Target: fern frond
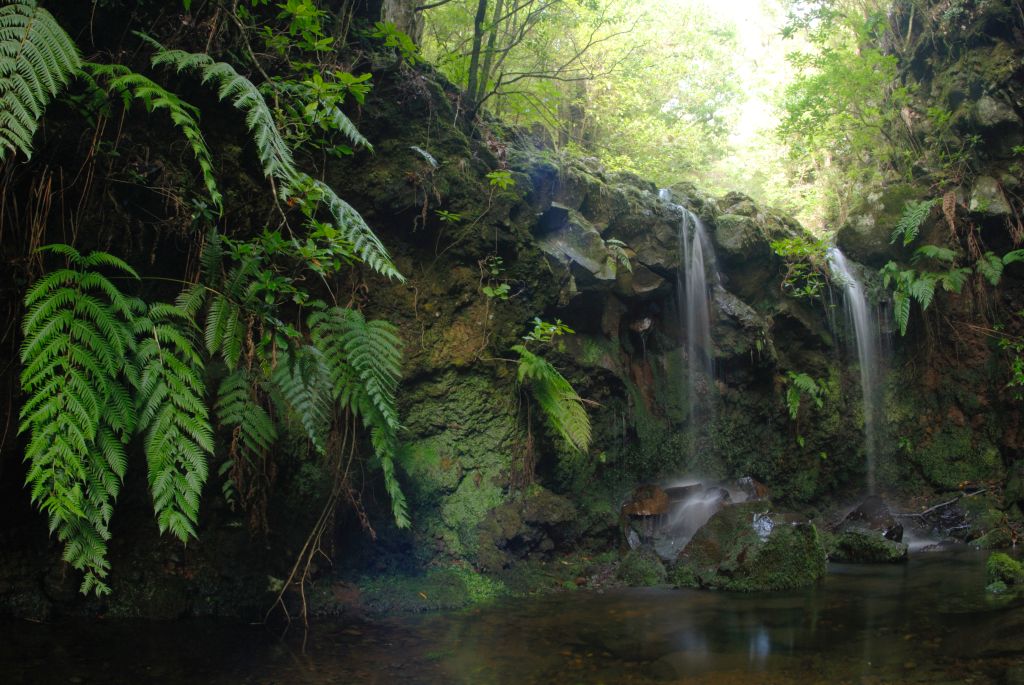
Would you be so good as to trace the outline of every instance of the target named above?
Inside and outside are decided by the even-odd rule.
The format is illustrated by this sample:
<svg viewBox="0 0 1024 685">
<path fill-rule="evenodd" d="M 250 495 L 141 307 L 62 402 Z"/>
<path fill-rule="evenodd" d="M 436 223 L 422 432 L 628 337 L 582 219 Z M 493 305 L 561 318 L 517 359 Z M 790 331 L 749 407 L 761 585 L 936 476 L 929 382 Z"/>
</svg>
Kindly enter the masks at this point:
<svg viewBox="0 0 1024 685">
<path fill-rule="evenodd" d="M 914 264 L 923 259 L 932 259 L 947 263 L 954 263 L 956 256 L 956 252 L 951 249 L 934 245 L 924 245 L 915 250 L 911 260 Z"/>
<path fill-rule="evenodd" d="M 32 138 L 38 126 L 38 122 L 49 102 L 58 95 L 70 78 L 81 67 L 77 46 L 51 15 L 33 0 L 17 0 L 0 6 L 0 161 L 7 153 L 20 151 L 27 157 L 31 156 Z"/>
<path fill-rule="evenodd" d="M 148 112 L 152 112 L 159 109 L 166 110 L 172 122 L 184 135 L 199 166 L 205 188 L 219 214 L 223 214 L 223 197 L 218 188 L 213 172 L 212 156 L 199 127 L 199 110 L 145 76 L 135 72 L 120 64 L 105 65 L 87 62 L 82 66 L 95 79 L 106 79 L 108 92 L 119 94 L 126 107 L 133 99 L 142 102 Z"/>
<path fill-rule="evenodd" d="M 374 428 L 371 432 L 371 441 L 382 472 L 385 487 L 392 505 L 392 512 L 397 528 L 408 528 L 411 524 L 406 499 L 399 483 L 395 472 L 394 463 L 397 451 L 397 443 L 394 433 L 390 431 L 384 426 Z"/>
<path fill-rule="evenodd" d="M 898 290 L 893 293 L 893 305 L 894 317 L 900 329 L 901 336 L 905 335 L 909 323 L 910 307 L 911 302 L 909 296 L 901 291 Z"/>
<path fill-rule="evenodd" d="M 1002 260 L 1004 267 L 1016 262 L 1024 261 L 1024 249 L 1018 249 L 1003 255 Z"/>
<path fill-rule="evenodd" d="M 303 427 L 309 440 L 320 455 L 326 453 L 326 438 L 331 424 L 331 390 L 329 376 L 320 351 L 312 345 L 296 348 L 291 354 L 283 353 L 271 375 L 271 380 L 279 391 L 288 409 Z"/>
<path fill-rule="evenodd" d="M 356 255 L 373 269 L 389 278 L 404 282 L 403 277 L 394 265 L 385 247 L 356 210 L 340 198 L 329 186 L 297 170 L 291 151 L 276 125 L 271 111 L 259 89 L 227 63 L 215 61 L 207 55 L 167 49 L 160 47 L 152 59 L 153 66 L 168 65 L 182 71 L 197 72 L 203 82 L 217 85 L 219 99 L 230 99 L 235 107 L 246 113 L 246 124 L 253 138 L 265 175 L 280 182 L 279 192 L 283 200 L 299 198 L 307 215 L 313 215 L 319 202 L 323 202 L 343 240 L 351 244 Z"/>
<path fill-rule="evenodd" d="M 541 357 L 531 352 L 524 345 L 516 345 L 511 348 L 519 355 L 518 378 L 520 383 L 528 382 L 531 393 L 544 414 L 551 428 L 561 435 L 578 453 L 587 453 L 591 439 L 591 425 L 582 401 L 571 385 L 551 364 Z"/>
<path fill-rule="evenodd" d="M 894 243 L 901 238 L 905 247 L 915 240 L 919 233 L 920 227 L 932 209 L 939 201 L 938 197 L 933 199 L 919 202 L 910 201 L 906 203 L 904 210 L 891 235 L 891 242 Z"/>
<path fill-rule="evenodd" d="M 987 252 L 977 261 L 977 267 L 978 271 L 993 287 L 998 285 L 1001 279 L 1002 273 L 1004 269 L 1004 263 L 1003 259 L 991 252 Z"/>
<path fill-rule="evenodd" d="M 232 429 L 232 441 L 229 453 L 231 459 L 244 459 L 250 462 L 255 462 L 264 458 L 269 452 L 277 438 L 277 429 L 272 419 L 261 404 L 257 401 L 255 393 L 256 383 L 244 369 L 237 369 L 225 377 L 220 383 L 214 408 L 219 426 Z"/>
<path fill-rule="evenodd" d="M 323 353 L 323 359 L 330 378 L 334 397 L 339 400 L 343 408 L 350 408 L 372 426 L 381 423 L 395 433 L 399 428 L 396 395 L 402 360 L 402 344 L 394 324 L 381 320 L 367 321 L 360 311 L 338 307 L 311 315 L 308 322 L 314 343 Z M 376 416 L 367 416 L 368 410 L 374 412 Z"/>
<path fill-rule="evenodd" d="M 357 211 L 341 198 L 326 184 L 302 173 L 296 184 L 282 188 L 281 192 L 286 198 L 300 188 L 310 188 L 306 201 L 311 204 L 307 211 L 314 212 L 317 204 L 322 202 L 330 215 L 341 239 L 350 245 L 355 255 L 373 269 L 388 278 L 403 282 L 405 279 L 394 264 L 385 246 Z"/>
<path fill-rule="evenodd" d="M 195 535 L 201 490 L 208 476 L 208 457 L 213 453 L 213 441 L 203 382 L 203 360 L 195 349 L 194 328 L 187 314 L 173 306 L 164 304 L 151 306 L 148 318 L 138 325 L 143 334 L 137 350 L 140 372 L 137 393 L 139 429 L 145 431 L 144 443 L 148 467 L 148 479 L 160 533 L 169 531 L 184 542 Z"/>
<path fill-rule="evenodd" d="M 942 284 L 945 291 L 959 294 L 966 283 L 968 278 L 972 272 L 972 269 L 968 267 L 959 267 L 937 275 Z"/>
<path fill-rule="evenodd" d="M 220 294 L 216 294 L 212 298 L 208 307 L 204 332 L 204 337 L 207 350 L 211 355 L 220 353 L 229 370 L 234 370 L 239 361 L 244 343 L 245 326 L 242 320 L 242 312 L 239 305 Z"/>
<path fill-rule="evenodd" d="M 922 310 L 926 310 L 930 305 L 933 299 L 937 277 L 932 274 L 927 273 L 923 274 L 919 274 L 914 280 L 909 283 L 907 293 L 921 305 Z"/>
<path fill-rule="evenodd" d="M 44 251 L 64 256 L 71 266 L 48 274 L 31 287 L 27 295 L 23 329 L 21 386 L 27 398 L 20 411 L 19 432 L 30 433 L 25 458 L 29 465 L 26 480 L 33 502 L 47 513 L 51 529 L 65 545 L 64 559 L 86 575 L 81 590 L 102 594 L 110 590 L 103 582 L 109 567 L 105 557 L 112 503 L 119 491 L 126 464 L 124 448 L 136 426 L 136 417 L 125 382 L 128 365 L 125 358 L 135 349 L 131 333 L 137 305 L 101 274 L 83 269 L 104 265 L 131 277 L 135 273 L 124 262 L 102 252 L 83 256 L 71 246 L 54 245 Z"/>
</svg>

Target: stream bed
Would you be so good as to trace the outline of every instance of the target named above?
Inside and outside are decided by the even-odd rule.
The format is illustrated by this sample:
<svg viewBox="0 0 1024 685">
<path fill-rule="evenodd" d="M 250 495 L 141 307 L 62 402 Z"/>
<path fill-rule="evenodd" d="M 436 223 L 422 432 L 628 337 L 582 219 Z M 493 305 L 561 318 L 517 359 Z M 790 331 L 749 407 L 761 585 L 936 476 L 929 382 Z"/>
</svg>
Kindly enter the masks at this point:
<svg viewBox="0 0 1024 685">
<path fill-rule="evenodd" d="M 371 621 L 317 621 L 303 644 L 301 630 L 293 628 L 284 640 L 260 626 L 202 619 L 160 623 L 125 621 L 67 621 L 49 625 L 0 621 L 0 681 L 7 683 L 339 684 L 360 683 L 885 683 L 1024 683 L 1024 600 L 985 593 L 985 552 L 964 551 L 915 554 L 906 565 L 833 565 L 821 586 L 807 591 L 753 595 L 659 588 L 569 592 L 540 598 L 506 600 L 466 612 L 406 615 Z"/>
</svg>

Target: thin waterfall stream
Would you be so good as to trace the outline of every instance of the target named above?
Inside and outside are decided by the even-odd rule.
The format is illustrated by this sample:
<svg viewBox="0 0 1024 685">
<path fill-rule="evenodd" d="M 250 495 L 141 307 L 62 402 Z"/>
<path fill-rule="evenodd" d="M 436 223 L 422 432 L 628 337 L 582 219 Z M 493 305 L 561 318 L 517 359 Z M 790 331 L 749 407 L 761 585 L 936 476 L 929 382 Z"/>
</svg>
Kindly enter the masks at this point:
<svg viewBox="0 0 1024 685">
<path fill-rule="evenodd" d="M 876 317 L 866 298 L 863 285 L 851 269 L 843 253 L 837 247 L 828 250 L 828 261 L 844 292 L 844 309 L 854 330 L 862 394 L 868 493 L 874 494 L 876 489 L 876 466 L 878 451 L 878 431 L 880 423 L 881 395 L 880 374 L 880 335 Z"/>
<path fill-rule="evenodd" d="M 711 296 L 708 279 L 708 271 L 718 280 L 714 250 L 703 222 L 695 213 L 680 205 L 674 205 L 679 209 L 681 216 L 678 238 L 681 264 L 676 283 L 676 298 L 679 309 L 679 320 L 685 327 L 686 334 L 687 374 L 686 384 L 691 432 L 691 455 L 696 454 L 698 446 L 711 447 L 707 444 L 708 430 L 714 418 L 714 365 L 710 310 Z M 662 191 L 661 198 L 670 201 L 669 191 Z"/>
</svg>

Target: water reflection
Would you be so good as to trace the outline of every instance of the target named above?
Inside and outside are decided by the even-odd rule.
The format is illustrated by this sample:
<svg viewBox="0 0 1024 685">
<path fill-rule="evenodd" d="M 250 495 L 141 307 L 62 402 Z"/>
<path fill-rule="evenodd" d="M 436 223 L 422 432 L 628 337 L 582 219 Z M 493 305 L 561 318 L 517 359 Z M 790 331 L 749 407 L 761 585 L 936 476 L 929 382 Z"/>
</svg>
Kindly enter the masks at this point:
<svg viewBox="0 0 1024 685">
<path fill-rule="evenodd" d="M 1021 601 L 985 595 L 984 558 L 981 553 L 919 555 L 903 566 L 835 566 L 822 586 L 809 591 L 766 595 L 745 595 L 660 589 L 569 593 L 553 597 L 509 601 L 463 614 L 414 616 L 371 623 L 318 623 L 303 654 L 297 641 L 280 641 L 259 628 L 197 621 L 162 624 L 111 622 L 54 626 L 0 624 L 0 668 L 5 683 L 333 683 L 784 683 L 1021 682 L 1024 675 L 1024 610 Z"/>
</svg>

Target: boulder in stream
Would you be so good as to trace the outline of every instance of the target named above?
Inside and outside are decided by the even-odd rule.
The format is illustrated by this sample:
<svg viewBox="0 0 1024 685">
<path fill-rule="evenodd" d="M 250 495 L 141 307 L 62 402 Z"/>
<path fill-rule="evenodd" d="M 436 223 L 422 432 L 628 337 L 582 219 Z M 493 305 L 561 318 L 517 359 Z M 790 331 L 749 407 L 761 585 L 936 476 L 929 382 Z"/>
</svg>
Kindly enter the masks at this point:
<svg viewBox="0 0 1024 685">
<path fill-rule="evenodd" d="M 822 578 L 826 571 L 825 549 L 813 524 L 801 516 L 774 512 L 769 501 L 753 501 L 723 507 L 698 531 L 679 555 L 672 576 L 677 585 L 697 585 L 710 588 L 751 592 L 789 589 L 810 586 Z"/>
</svg>

